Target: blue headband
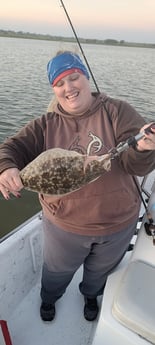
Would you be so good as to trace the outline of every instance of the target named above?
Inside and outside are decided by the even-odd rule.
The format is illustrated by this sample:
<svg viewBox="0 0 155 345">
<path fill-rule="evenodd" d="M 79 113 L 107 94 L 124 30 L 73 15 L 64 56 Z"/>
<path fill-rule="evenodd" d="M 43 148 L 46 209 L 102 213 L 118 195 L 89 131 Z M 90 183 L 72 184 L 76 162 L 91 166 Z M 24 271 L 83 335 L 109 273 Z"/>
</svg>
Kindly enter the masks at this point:
<svg viewBox="0 0 155 345">
<path fill-rule="evenodd" d="M 80 58 L 77 54 L 75 54 L 68 52 L 69 53 L 65 52 L 60 55 L 55 56 L 55 57 L 48 62 L 47 67 L 47 71 L 48 77 L 50 84 L 53 84 L 54 80 L 62 73 L 65 71 L 70 70 L 75 68 L 80 69 L 87 78 L 88 80 L 89 78 L 89 74 L 85 66 Z"/>
</svg>

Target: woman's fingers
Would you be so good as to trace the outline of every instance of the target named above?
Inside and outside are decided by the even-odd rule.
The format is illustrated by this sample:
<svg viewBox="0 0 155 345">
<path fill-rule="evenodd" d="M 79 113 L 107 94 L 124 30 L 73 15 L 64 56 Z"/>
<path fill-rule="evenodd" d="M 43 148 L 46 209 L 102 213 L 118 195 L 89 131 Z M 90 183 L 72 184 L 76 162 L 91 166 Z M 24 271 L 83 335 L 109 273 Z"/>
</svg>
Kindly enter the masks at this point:
<svg viewBox="0 0 155 345">
<path fill-rule="evenodd" d="M 138 141 L 137 146 L 138 150 L 140 151 L 151 150 L 155 150 L 155 125 L 153 122 L 151 127 L 151 122 L 148 126 L 148 124 L 142 127 L 140 131 L 140 132 L 144 132 L 145 134 L 145 135 L 142 139 Z M 148 132 L 147 129 L 149 126 L 150 130 Z"/>
<path fill-rule="evenodd" d="M 20 197 L 20 193 L 19 192 L 23 187 L 19 174 L 19 170 L 16 168 L 12 168 L 5 170 L 0 176 L 0 191 L 4 197 L 4 198 L 8 200 L 9 199 L 9 195 L 10 193 L 17 197 Z"/>
</svg>

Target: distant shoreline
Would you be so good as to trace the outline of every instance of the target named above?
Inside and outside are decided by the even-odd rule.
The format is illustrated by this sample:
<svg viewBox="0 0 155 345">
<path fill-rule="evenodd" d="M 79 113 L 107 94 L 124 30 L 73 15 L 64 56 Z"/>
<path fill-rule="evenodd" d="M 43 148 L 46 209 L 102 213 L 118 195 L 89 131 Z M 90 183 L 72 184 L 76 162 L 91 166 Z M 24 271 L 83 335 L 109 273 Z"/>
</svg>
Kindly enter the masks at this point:
<svg viewBox="0 0 155 345">
<path fill-rule="evenodd" d="M 26 32 L 18 31 L 18 32 L 10 30 L 2 30 L 1 28 L 0 33 L 0 37 L 18 38 L 29 39 L 43 40 L 54 41 L 58 41 L 75 43 L 76 42 L 76 38 L 72 37 L 54 36 L 53 36 L 46 34 L 39 34 Z M 80 43 L 91 44 L 105 45 L 109 45 L 125 47 L 130 47 L 149 48 L 155 48 L 155 43 L 141 43 L 127 42 L 123 40 L 117 41 L 119 40 L 111 39 L 107 39 L 103 40 L 97 39 L 93 39 L 79 38 Z"/>
</svg>

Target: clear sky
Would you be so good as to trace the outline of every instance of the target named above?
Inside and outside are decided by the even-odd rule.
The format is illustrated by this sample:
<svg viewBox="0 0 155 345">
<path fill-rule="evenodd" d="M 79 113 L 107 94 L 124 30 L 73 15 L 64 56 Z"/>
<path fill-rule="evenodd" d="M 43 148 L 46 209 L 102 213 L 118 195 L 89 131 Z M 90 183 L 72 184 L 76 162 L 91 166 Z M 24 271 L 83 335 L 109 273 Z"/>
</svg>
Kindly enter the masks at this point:
<svg viewBox="0 0 155 345">
<path fill-rule="evenodd" d="M 155 0 L 64 0 L 64 4 L 73 24 L 78 37 L 103 39 L 111 38 L 133 42 L 138 42 L 155 43 Z M 1 0 L 0 15 L 0 29 L 47 34 L 59 36 L 74 36 L 70 26 L 63 9 L 59 0 Z"/>
</svg>

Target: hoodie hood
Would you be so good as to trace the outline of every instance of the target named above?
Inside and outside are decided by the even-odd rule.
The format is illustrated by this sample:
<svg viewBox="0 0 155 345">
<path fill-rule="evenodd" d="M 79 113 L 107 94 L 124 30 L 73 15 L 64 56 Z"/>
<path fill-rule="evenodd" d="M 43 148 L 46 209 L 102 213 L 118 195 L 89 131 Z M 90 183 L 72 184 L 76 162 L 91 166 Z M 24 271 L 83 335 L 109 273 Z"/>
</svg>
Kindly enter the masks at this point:
<svg viewBox="0 0 155 345">
<path fill-rule="evenodd" d="M 95 113 L 103 104 L 108 98 L 106 94 L 102 93 L 92 93 L 92 95 L 94 98 L 94 100 L 92 104 L 91 103 L 91 108 L 89 109 L 81 115 L 79 115 L 71 114 L 67 112 L 62 108 L 60 104 L 55 101 L 55 102 L 52 101 L 49 106 L 48 108 L 48 112 L 54 112 L 59 115 L 64 117 L 71 118 L 75 118 L 73 119 L 87 117 Z"/>
</svg>

